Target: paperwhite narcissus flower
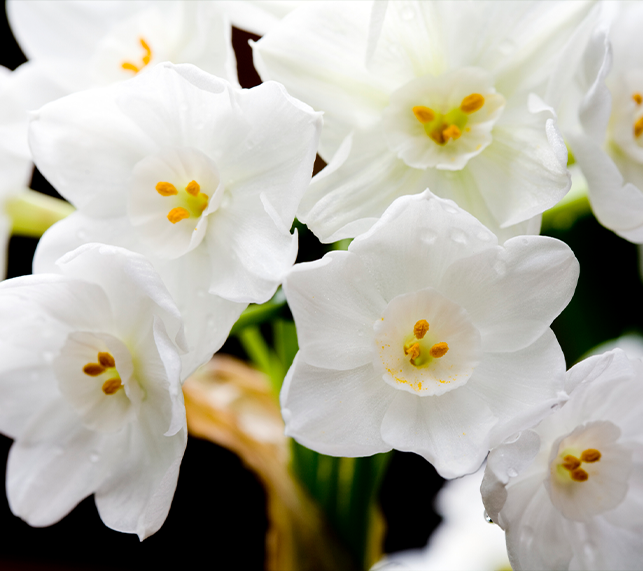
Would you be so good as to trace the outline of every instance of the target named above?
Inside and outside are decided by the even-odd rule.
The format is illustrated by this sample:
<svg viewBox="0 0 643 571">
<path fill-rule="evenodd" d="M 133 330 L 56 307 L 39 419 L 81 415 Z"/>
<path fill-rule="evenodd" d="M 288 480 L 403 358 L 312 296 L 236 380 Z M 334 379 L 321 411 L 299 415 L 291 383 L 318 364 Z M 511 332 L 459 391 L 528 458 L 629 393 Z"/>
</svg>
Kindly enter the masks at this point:
<svg viewBox="0 0 643 571">
<path fill-rule="evenodd" d="M 268 301 L 294 262 L 297 251 L 297 234 L 289 234 L 301 196 L 309 184 L 321 122 L 319 114 L 289 96 L 282 87 L 272 81 L 249 90 L 239 90 L 191 65 L 166 64 L 121 84 L 74 94 L 43 107 L 32 121 L 30 141 L 36 165 L 56 189 L 79 210 L 53 227 L 42 237 L 34 261 L 35 272 L 47 272 L 60 255 L 88 241 L 114 244 L 143 253 L 152 261 L 183 314 L 190 351 L 183 363 L 186 375 L 204 362 L 223 344 L 233 323 L 248 303 Z"/>
<path fill-rule="evenodd" d="M 446 482 L 436 497 L 436 510 L 443 519 L 437 529 L 433 531 L 425 548 L 396 553 L 388 557 L 385 564 L 373 568 L 379 570 L 400 570 L 409 569 L 417 571 L 511 571 L 505 544 L 503 532 L 497 526 L 489 524 L 483 516 L 484 510 L 480 493 L 480 486 L 484 472 L 482 468 L 477 473 Z"/>
<path fill-rule="evenodd" d="M 643 41 L 639 30 L 643 15 L 643 6 L 633 2 L 607 3 L 618 10 L 610 27 L 609 38 L 613 46 L 613 57 L 607 41 L 597 38 L 588 47 L 579 76 L 588 75 L 596 79 L 588 85 L 580 107 L 582 131 L 566 135 L 573 153 L 587 180 L 591 205 L 596 216 L 603 225 L 629 241 L 643 244 Z"/>
<path fill-rule="evenodd" d="M 325 113 L 320 154 L 330 165 L 315 178 L 297 214 L 324 243 L 357 235 L 369 228 L 397 196 L 420 193 L 428 187 L 443 197 L 452 199 L 502 237 L 539 232 L 539 215 L 562 198 L 570 186 L 565 145 L 557 130 L 554 112 L 529 91 L 544 82 L 558 53 L 592 6 L 586 3 L 530 3 L 522 2 L 472 2 L 463 7 L 459 2 L 375 2 L 373 6 L 365 2 L 321 3 L 296 9 L 254 45 L 255 64 L 262 78 L 283 81 L 290 93 Z"/>
<path fill-rule="evenodd" d="M 231 28 L 229 20 L 216 1 L 141 1 L 131 0 L 51 1 L 45 2 L 10 1 L 7 5 L 9 22 L 20 46 L 29 59 L 45 65 L 51 75 L 68 93 L 131 78 L 141 71 L 146 71 L 161 62 L 191 63 L 212 74 L 223 77 L 236 84 L 236 62 L 231 44 Z"/>
<path fill-rule="evenodd" d="M 0 283 L 0 431 L 16 440 L 9 454 L 7 473 L 7 495 L 12 511 L 35 527 L 56 523 L 84 498 L 93 493 L 103 523 L 118 531 L 137 533 L 142 540 L 160 528 L 170 507 L 187 438 L 185 414 L 181 389 L 181 363 L 179 352 L 186 349 L 180 314 L 152 266 L 143 257 L 123 249 L 89 243 L 59 260 L 57 274 L 30 275 Z"/>
<path fill-rule="evenodd" d="M 643 568 L 643 414 L 643 361 L 628 359 L 624 352 L 616 350 L 581 361 L 568 372 L 566 388 L 572 395 L 562 408 L 543 420 L 537 427 L 525 431 L 490 452 L 481 491 L 489 516 L 505 530 L 508 550 L 513 569 L 575 569 L 598 570 L 610 569 L 639 570 Z"/>
<path fill-rule="evenodd" d="M 544 416 L 561 397 L 565 366 L 563 354 L 548 325 L 571 299 L 580 269 L 570 249 L 560 241 L 542 237 L 517 237 L 498 247 L 496 236 L 468 213 L 428 192 L 396 200 L 371 230 L 354 240 L 348 250 L 331 252 L 319 261 L 296 266 L 283 284 L 297 327 L 300 350 L 284 383 L 281 399 L 287 434 L 320 453 L 342 456 L 364 456 L 393 449 L 417 452 L 431 462 L 442 476 L 452 478 L 477 470 L 489 449 L 514 432 Z"/>
</svg>

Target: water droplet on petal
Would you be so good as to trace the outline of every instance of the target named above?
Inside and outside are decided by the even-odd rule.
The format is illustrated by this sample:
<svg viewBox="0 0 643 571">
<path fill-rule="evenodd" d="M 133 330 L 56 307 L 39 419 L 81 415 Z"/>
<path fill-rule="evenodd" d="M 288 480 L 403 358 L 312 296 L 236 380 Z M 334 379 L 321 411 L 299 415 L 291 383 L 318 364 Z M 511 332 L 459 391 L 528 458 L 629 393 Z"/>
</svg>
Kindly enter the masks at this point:
<svg viewBox="0 0 643 571">
<path fill-rule="evenodd" d="M 513 468 L 508 468 L 507 471 L 507 475 L 512 478 L 517 476 L 518 475 L 517 471 Z"/>
<path fill-rule="evenodd" d="M 484 510 L 484 518 L 487 523 L 494 524 L 493 520 L 491 518 L 488 514 L 486 510 Z"/>
<path fill-rule="evenodd" d="M 458 229 L 452 229 L 450 232 L 450 236 L 453 241 L 459 244 L 461 244 L 465 245 L 468 242 L 466 234 L 462 231 Z"/>
<path fill-rule="evenodd" d="M 505 262 L 499 260 L 494 263 L 493 268 L 499 276 L 502 276 L 506 274 L 507 268 Z"/>
</svg>

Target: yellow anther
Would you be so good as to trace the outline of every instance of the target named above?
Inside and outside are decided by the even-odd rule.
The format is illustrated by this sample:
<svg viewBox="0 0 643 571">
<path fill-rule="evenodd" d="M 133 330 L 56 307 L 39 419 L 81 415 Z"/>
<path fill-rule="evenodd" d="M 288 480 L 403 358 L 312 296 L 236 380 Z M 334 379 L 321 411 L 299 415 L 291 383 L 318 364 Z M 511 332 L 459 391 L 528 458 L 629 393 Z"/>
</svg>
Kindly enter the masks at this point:
<svg viewBox="0 0 643 571">
<path fill-rule="evenodd" d="M 414 326 L 413 332 L 415 337 L 419 340 L 423 339 L 429 329 L 429 323 L 423 319 L 416 322 Z"/>
<path fill-rule="evenodd" d="M 459 128 L 455 125 L 451 125 L 442 130 L 442 137 L 445 143 L 450 139 L 454 139 L 455 140 L 459 138 L 462 134 Z"/>
<path fill-rule="evenodd" d="M 643 102 L 643 96 L 638 92 L 637 92 L 632 95 L 632 99 L 636 102 L 637 105 L 641 105 Z"/>
<path fill-rule="evenodd" d="M 482 108 L 484 104 L 485 100 L 482 95 L 477 93 L 473 93 L 465 97 L 462 101 L 460 105 L 460 109 L 465 113 L 470 114 L 475 112 Z"/>
<path fill-rule="evenodd" d="M 638 138 L 643 132 L 643 116 L 642 116 L 635 122 L 634 127 L 634 136 Z"/>
<path fill-rule="evenodd" d="M 190 217 L 189 212 L 185 208 L 179 207 L 174 208 L 168 213 L 167 217 L 170 222 L 174 224 L 182 220 Z"/>
<path fill-rule="evenodd" d="M 433 110 L 427 107 L 423 106 L 413 106 L 412 110 L 416 118 L 419 122 L 423 124 L 428 123 L 434 120 L 435 114 Z"/>
<path fill-rule="evenodd" d="M 105 367 L 98 363 L 87 363 L 83 368 L 84 373 L 90 376 L 97 376 L 101 374 L 105 371 Z"/>
<path fill-rule="evenodd" d="M 562 467 L 570 471 L 572 471 L 580 467 L 581 461 L 576 457 L 572 455 L 566 455 L 563 459 Z"/>
<path fill-rule="evenodd" d="M 112 395 L 122 388 L 123 386 L 120 378 L 116 377 L 108 380 L 102 385 L 103 392 L 107 395 Z"/>
<path fill-rule="evenodd" d="M 587 449 L 583 451 L 580 458 L 582 462 L 591 463 L 599 461 L 601 457 L 601 452 L 595 449 Z"/>
<path fill-rule="evenodd" d="M 430 350 L 430 356 L 436 358 L 440 358 L 444 356 L 448 352 L 449 348 L 447 342 L 440 342 L 433 345 Z"/>
<path fill-rule="evenodd" d="M 166 197 L 169 196 L 177 195 L 178 191 L 175 186 L 171 183 L 167 182 L 158 182 L 155 188 L 157 192 L 161 195 Z"/>
<path fill-rule="evenodd" d="M 149 46 L 146 41 L 142 38 L 139 39 L 140 43 L 146 53 L 143 57 L 142 59 L 144 66 L 148 65 L 151 59 L 151 50 Z"/>
<path fill-rule="evenodd" d="M 125 62 L 121 64 L 121 67 L 126 70 L 131 71 L 137 74 L 140 70 L 138 67 L 133 64 L 129 62 Z"/>
<path fill-rule="evenodd" d="M 185 189 L 188 194 L 195 197 L 199 195 L 200 191 L 200 185 L 194 180 L 192 180 L 186 187 Z"/>
<path fill-rule="evenodd" d="M 420 350 L 419 343 L 414 343 L 414 344 L 407 348 L 405 346 L 404 351 L 405 355 L 410 355 L 410 357 L 411 361 L 412 361 L 418 358 L 420 354 Z"/>
<path fill-rule="evenodd" d="M 589 475 L 584 469 L 580 468 L 575 468 L 577 469 L 572 470 L 570 475 L 572 479 L 572 480 L 576 481 L 581 482 L 588 480 L 589 476 Z"/>
<path fill-rule="evenodd" d="M 101 365 L 106 368 L 111 368 L 115 367 L 115 360 L 113 356 L 108 352 L 98 352 L 98 360 Z"/>
</svg>

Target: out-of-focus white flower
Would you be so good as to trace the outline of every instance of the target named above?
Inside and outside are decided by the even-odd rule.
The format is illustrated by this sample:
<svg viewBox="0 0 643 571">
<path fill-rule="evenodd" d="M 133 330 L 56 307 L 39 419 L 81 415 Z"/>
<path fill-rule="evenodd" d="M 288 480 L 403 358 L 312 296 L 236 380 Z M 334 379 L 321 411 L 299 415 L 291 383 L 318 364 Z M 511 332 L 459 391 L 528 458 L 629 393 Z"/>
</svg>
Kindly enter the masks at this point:
<svg viewBox="0 0 643 571">
<path fill-rule="evenodd" d="M 127 82 L 104 88 L 77 93 L 42 107 L 32 122 L 30 140 L 36 164 L 53 186 L 79 210 L 50 229 L 40 242 L 34 262 L 35 272 L 47 272 L 59 256 L 88 241 L 119 245 L 145 254 L 158 270 L 182 312 L 191 351 L 184 358 L 184 370 L 191 371 L 210 358 L 227 337 L 230 328 L 248 303 L 268 301 L 294 262 L 297 251 L 297 234 L 289 234 L 300 199 L 310 180 L 321 123 L 319 114 L 287 94 L 283 87 L 271 81 L 250 90 L 236 90 L 230 84 L 188 65 L 164 64 Z"/>
<path fill-rule="evenodd" d="M 218 0 L 218 2 L 224 9 L 229 16 L 233 26 L 261 36 L 278 24 L 281 19 L 295 9 L 306 3 L 304 0 Z"/>
<path fill-rule="evenodd" d="M 0 431 L 16 440 L 10 451 L 7 472 L 7 494 L 12 511 L 33 526 L 48 526 L 65 516 L 78 502 L 93 493 L 102 520 L 112 529 L 138 534 L 141 540 L 158 530 L 168 514 L 187 437 L 181 382 L 181 363 L 179 352 L 186 350 L 180 314 L 152 266 L 142 256 L 111 246 L 88 244 L 60 259 L 57 274 L 30 275 L 0 283 Z"/>
<path fill-rule="evenodd" d="M 509 557 L 514 569 L 585 569 L 589 570 L 622 569 L 626 570 L 641 569 L 643 562 L 643 361 L 630 359 L 619 349 L 583 360 L 568 372 L 566 389 L 572 396 L 564 405 L 534 428 L 523 432 L 491 451 L 481 489 L 486 508 L 491 518 L 505 530 Z"/>
<path fill-rule="evenodd" d="M 129 79 L 141 71 L 146 71 L 161 62 L 191 63 L 206 71 L 236 83 L 236 62 L 231 44 L 231 26 L 227 16 L 218 2 L 202 1 L 158 1 L 114 0 L 26 2 L 10 0 L 7 5 L 9 22 L 20 46 L 29 59 L 42 64 L 53 78 L 69 93 L 95 86 Z"/>
<path fill-rule="evenodd" d="M 557 80 L 560 74 L 553 74 L 551 91 L 558 91 L 557 97 L 565 106 L 565 99 L 573 101 L 577 113 L 576 127 L 564 132 L 571 149 L 587 180 L 591 205 L 598 221 L 624 238 L 636 243 L 643 243 L 643 41 L 639 29 L 643 14 L 643 7 L 635 2 L 608 3 L 607 17 L 614 21 L 601 24 L 588 42 L 570 91 Z"/>
<path fill-rule="evenodd" d="M 501 571 L 510 569 L 503 532 L 496 526 L 489 524 L 483 516 L 484 509 L 480 493 L 480 486 L 484 472 L 483 468 L 476 473 L 459 479 L 446 482 L 436 497 L 437 511 L 444 519 L 439 526 L 432 534 L 425 548 L 392 554 L 386 558 L 387 565 L 382 565 L 376 569 L 410 569 L 418 571 Z"/>
<path fill-rule="evenodd" d="M 565 365 L 563 354 L 549 326 L 573 295 L 579 269 L 571 250 L 564 243 L 545 237 L 516 237 L 499 246 L 495 235 L 452 202 L 427 193 L 397 199 L 371 230 L 354 240 L 347 251 L 330 252 L 322 260 L 296 266 L 283 285 L 297 325 L 300 350 L 283 386 L 281 400 L 287 433 L 309 448 L 331 455 L 363 456 L 394 449 L 416 452 L 429 460 L 444 477 L 451 478 L 476 471 L 489 449 L 517 430 L 542 417 L 561 399 Z"/>
<path fill-rule="evenodd" d="M 566 41 L 591 10 L 589 3 L 473 2 L 464 7 L 458 2 L 322 3 L 298 8 L 254 45 L 255 64 L 262 78 L 281 80 L 292 94 L 325 113 L 320 154 L 330 165 L 315 178 L 297 215 L 324 242 L 355 236 L 368 229 L 397 196 L 420 193 L 428 187 L 441 196 L 455 201 L 503 238 L 539 231 L 539 215 L 562 198 L 570 186 L 565 145 L 557 130 L 554 112 L 530 91 L 544 82 Z"/>
</svg>

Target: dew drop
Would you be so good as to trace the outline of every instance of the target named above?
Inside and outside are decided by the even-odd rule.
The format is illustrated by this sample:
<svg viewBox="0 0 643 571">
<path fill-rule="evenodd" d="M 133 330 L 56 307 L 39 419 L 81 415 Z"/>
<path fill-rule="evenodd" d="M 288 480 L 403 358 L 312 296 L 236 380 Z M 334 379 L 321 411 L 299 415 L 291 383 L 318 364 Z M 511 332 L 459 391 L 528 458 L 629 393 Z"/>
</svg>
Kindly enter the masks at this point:
<svg viewBox="0 0 643 571">
<path fill-rule="evenodd" d="M 498 48 L 500 52 L 504 55 L 508 55 L 512 53 L 514 51 L 515 47 L 515 46 L 514 42 L 508 39 L 504 39 L 499 43 Z"/>
<path fill-rule="evenodd" d="M 410 21 L 414 19 L 415 17 L 415 12 L 413 8 L 410 7 L 406 7 L 402 10 L 401 15 L 402 19 L 406 21 Z"/>
<path fill-rule="evenodd" d="M 506 270 L 507 270 L 506 264 L 502 261 L 499 260 L 494 263 L 493 268 L 499 276 L 502 276 L 506 274 Z"/>
<path fill-rule="evenodd" d="M 450 236 L 453 241 L 459 244 L 461 244 L 466 245 L 468 240 L 466 234 L 462 231 L 458 229 L 452 229 L 450 232 Z"/>
<path fill-rule="evenodd" d="M 484 513 L 483 513 L 485 521 L 488 523 L 493 524 L 495 523 L 492 519 L 488 514 L 486 510 L 484 510 Z"/>
<path fill-rule="evenodd" d="M 507 470 L 507 474 L 508 476 L 513 478 L 517 476 L 518 475 L 517 471 L 513 468 L 508 468 Z"/>
</svg>

